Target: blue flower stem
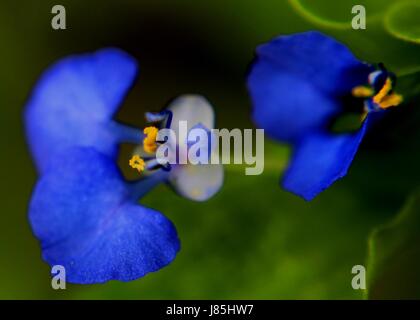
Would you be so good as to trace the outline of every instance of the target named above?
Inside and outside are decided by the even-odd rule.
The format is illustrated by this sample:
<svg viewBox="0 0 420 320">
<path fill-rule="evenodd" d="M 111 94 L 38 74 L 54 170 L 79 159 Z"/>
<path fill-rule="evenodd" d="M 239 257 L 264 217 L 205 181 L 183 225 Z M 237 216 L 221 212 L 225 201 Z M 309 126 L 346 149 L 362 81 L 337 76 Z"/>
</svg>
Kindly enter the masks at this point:
<svg viewBox="0 0 420 320">
<path fill-rule="evenodd" d="M 145 136 L 141 130 L 139 129 L 113 121 L 109 123 L 108 128 L 108 129 L 114 137 L 115 136 L 117 141 L 121 143 L 126 143 L 141 144 L 141 143 Z"/>
<path fill-rule="evenodd" d="M 132 198 L 136 201 L 140 199 L 144 196 L 155 187 L 161 183 L 167 181 L 170 172 L 160 169 L 155 172 L 141 180 L 133 183 L 131 184 L 132 190 L 131 192 Z"/>
</svg>

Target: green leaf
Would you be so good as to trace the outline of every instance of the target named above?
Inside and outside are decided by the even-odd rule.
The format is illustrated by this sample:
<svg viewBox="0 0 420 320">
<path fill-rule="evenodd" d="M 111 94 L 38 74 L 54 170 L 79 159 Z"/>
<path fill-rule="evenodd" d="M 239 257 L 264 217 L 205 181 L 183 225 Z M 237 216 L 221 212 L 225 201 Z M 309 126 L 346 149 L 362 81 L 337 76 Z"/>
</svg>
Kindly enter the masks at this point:
<svg viewBox="0 0 420 320">
<path fill-rule="evenodd" d="M 390 7 L 385 16 L 385 27 L 388 32 L 392 35 L 398 38 L 403 40 L 420 44 L 420 2 L 409 1 L 405 2 L 398 3 Z"/>
<path fill-rule="evenodd" d="M 373 299 L 391 299 L 395 298 L 402 299 L 415 299 L 420 298 L 420 190 L 418 190 L 409 200 L 402 210 L 393 221 L 374 230 L 369 240 L 369 251 L 367 267 L 368 294 L 368 298 Z"/>
<path fill-rule="evenodd" d="M 298 13 L 307 20 L 321 27 L 335 29 L 351 29 L 351 22 L 354 16 L 352 13 L 352 9 L 356 4 L 353 0 L 343 0 L 339 1 L 321 0 L 316 1 L 310 0 L 289 0 L 290 3 L 295 10 Z M 358 3 L 366 8 L 367 21 L 372 21 L 380 19 L 387 7 L 397 0 L 365 0 Z"/>
</svg>

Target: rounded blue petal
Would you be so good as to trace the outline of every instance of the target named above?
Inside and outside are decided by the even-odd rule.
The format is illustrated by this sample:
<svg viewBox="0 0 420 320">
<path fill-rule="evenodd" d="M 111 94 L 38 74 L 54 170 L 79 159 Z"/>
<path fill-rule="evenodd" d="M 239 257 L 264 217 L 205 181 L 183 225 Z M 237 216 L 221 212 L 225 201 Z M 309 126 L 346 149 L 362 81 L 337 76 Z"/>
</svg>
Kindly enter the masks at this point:
<svg viewBox="0 0 420 320">
<path fill-rule="evenodd" d="M 53 159 L 51 165 L 39 181 L 34 191 L 30 205 L 29 219 L 35 236 L 40 240 L 43 259 L 50 265 L 61 265 L 65 267 L 68 282 L 84 284 L 91 283 L 100 283 L 112 280 L 128 281 L 136 279 L 167 265 L 175 258 L 180 246 L 176 231 L 172 223 L 159 212 L 136 204 L 131 193 L 132 186 L 124 182 L 117 168 L 111 159 L 91 148 L 71 148 Z"/>
<path fill-rule="evenodd" d="M 98 150 L 110 156 L 115 156 L 117 149 L 116 143 L 119 136 L 115 131 L 120 128 L 116 125 L 111 123 L 111 119 L 116 112 L 137 74 L 137 63 L 131 56 L 115 48 L 106 48 L 90 54 L 73 55 L 63 59 L 52 66 L 44 73 L 34 89 L 25 109 L 25 122 L 27 139 L 36 164 L 40 172 L 44 171 L 54 154 L 71 146 L 93 146 Z"/>
<path fill-rule="evenodd" d="M 279 37 L 258 47 L 256 60 L 252 66 L 248 78 L 248 86 L 253 104 L 253 117 L 257 125 L 265 130 L 272 137 L 284 141 L 295 142 L 308 132 L 317 129 L 326 127 L 332 118 L 342 111 L 342 99 L 345 95 L 350 93 L 352 88 L 367 81 L 371 66 L 358 61 L 346 47 L 333 39 L 318 32 L 306 32 L 299 34 Z"/>
<path fill-rule="evenodd" d="M 287 190 L 304 198 L 309 201 L 316 197 L 319 193 L 326 189 L 339 179 L 346 175 L 362 140 L 371 122 L 375 120 L 369 115 L 361 127 L 356 133 L 335 135 L 324 132 L 319 132 L 308 135 L 299 142 L 295 147 L 294 154 L 289 167 L 286 171 L 283 177 L 283 187 Z"/>
</svg>

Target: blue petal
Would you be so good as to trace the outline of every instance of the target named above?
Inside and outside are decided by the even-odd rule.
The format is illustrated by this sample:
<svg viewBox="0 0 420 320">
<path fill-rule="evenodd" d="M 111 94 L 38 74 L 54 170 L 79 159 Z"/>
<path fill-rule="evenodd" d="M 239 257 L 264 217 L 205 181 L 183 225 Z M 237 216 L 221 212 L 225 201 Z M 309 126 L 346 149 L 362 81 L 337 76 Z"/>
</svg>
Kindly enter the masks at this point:
<svg viewBox="0 0 420 320">
<path fill-rule="evenodd" d="M 159 212 L 135 204 L 131 192 L 131 186 L 124 182 L 118 170 L 111 159 L 91 148 L 71 148 L 51 162 L 51 166 L 37 184 L 31 201 L 29 217 L 34 234 L 41 242 L 43 259 L 51 265 L 62 265 L 66 268 L 67 280 L 73 283 L 101 283 L 110 280 L 130 281 L 143 276 L 150 272 L 156 271 L 170 263 L 175 257 L 179 249 L 179 242 L 174 225 Z"/>
<path fill-rule="evenodd" d="M 87 146 L 93 146 L 98 150 L 110 156 L 115 156 L 117 151 L 116 140 L 131 131 L 110 121 L 120 105 L 127 91 L 132 84 L 137 73 L 137 64 L 131 56 L 117 49 L 109 48 L 90 54 L 75 55 L 65 58 L 55 64 L 46 71 L 37 84 L 26 107 L 25 114 L 25 121 L 27 138 L 38 169 L 43 173 L 49 160 L 55 153 L 74 145 Z M 129 132 L 118 132 L 118 130 L 125 130 Z"/>
<path fill-rule="evenodd" d="M 251 69 L 248 79 L 248 86 L 253 103 L 253 117 L 257 125 L 265 130 L 272 137 L 281 140 L 291 142 L 296 141 L 309 131 L 325 127 L 333 117 L 342 111 L 341 100 L 345 95 L 350 93 L 353 87 L 367 82 L 369 72 L 372 70 L 371 66 L 358 61 L 346 47 L 333 39 L 318 32 L 307 32 L 299 34 L 279 37 L 266 44 L 260 46 L 257 50 L 257 58 Z"/>
<path fill-rule="evenodd" d="M 287 190 L 300 196 L 309 201 L 316 197 L 319 193 L 326 189 L 337 180 L 345 176 L 364 136 L 370 124 L 374 119 L 369 115 L 359 130 L 359 131 L 353 134 L 334 135 L 324 132 L 317 132 L 307 136 L 296 145 L 290 166 L 285 173 L 283 179 L 283 187 Z"/>
</svg>

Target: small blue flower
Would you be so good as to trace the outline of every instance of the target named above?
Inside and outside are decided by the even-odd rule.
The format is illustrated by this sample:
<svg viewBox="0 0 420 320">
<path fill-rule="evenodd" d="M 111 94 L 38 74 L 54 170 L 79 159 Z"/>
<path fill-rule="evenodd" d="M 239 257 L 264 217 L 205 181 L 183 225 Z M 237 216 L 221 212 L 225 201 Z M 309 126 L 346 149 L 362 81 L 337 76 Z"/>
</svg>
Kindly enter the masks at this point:
<svg viewBox="0 0 420 320">
<path fill-rule="evenodd" d="M 381 65 L 378 69 L 371 65 L 361 62 L 343 45 L 333 39 L 318 32 L 306 32 L 299 34 L 279 37 L 258 47 L 256 60 L 252 66 L 248 79 L 248 86 L 253 104 L 253 118 L 257 125 L 262 128 L 274 139 L 292 144 L 294 148 L 294 153 L 290 164 L 283 177 L 283 185 L 285 189 L 298 195 L 307 200 L 311 200 L 337 180 L 345 176 L 364 136 L 370 124 L 383 110 L 401 103 L 403 97 L 393 92 L 396 77 Z M 348 110 L 350 105 L 350 112 L 360 112 L 363 123 L 358 131 L 353 133 L 335 134 L 331 132 L 331 123 Z"/>
<path fill-rule="evenodd" d="M 193 200 L 202 201 L 211 197 L 219 190 L 223 182 L 223 166 L 195 166 L 197 170 L 191 170 L 190 165 L 178 165 L 172 170 L 167 170 L 152 160 L 147 163 L 148 171 L 141 180 L 134 182 L 125 181 L 116 164 L 119 144 L 123 142 L 140 144 L 144 137 L 141 131 L 116 122 L 113 117 L 138 73 L 136 61 L 127 54 L 117 49 L 104 49 L 91 54 L 76 55 L 61 60 L 46 71 L 37 84 L 27 104 L 24 115 L 27 140 L 40 176 L 33 193 L 29 208 L 29 218 L 34 234 L 40 241 L 43 259 L 50 265 L 63 265 L 66 269 L 67 281 L 80 284 L 101 283 L 111 280 L 130 281 L 160 269 L 168 264 L 175 258 L 180 246 L 175 228 L 172 223 L 159 212 L 138 204 L 138 200 L 159 183 L 168 183 L 181 195 Z M 199 96 L 187 95 L 176 99 L 167 110 L 156 114 L 148 113 L 146 118 L 153 122 L 168 122 L 169 114 L 173 121 L 185 120 L 193 126 L 200 125 L 210 129 L 214 124 L 213 109 L 205 99 Z"/>
</svg>

